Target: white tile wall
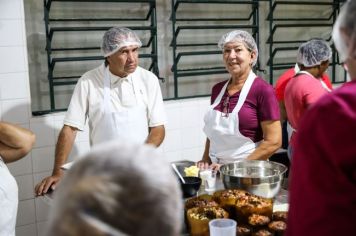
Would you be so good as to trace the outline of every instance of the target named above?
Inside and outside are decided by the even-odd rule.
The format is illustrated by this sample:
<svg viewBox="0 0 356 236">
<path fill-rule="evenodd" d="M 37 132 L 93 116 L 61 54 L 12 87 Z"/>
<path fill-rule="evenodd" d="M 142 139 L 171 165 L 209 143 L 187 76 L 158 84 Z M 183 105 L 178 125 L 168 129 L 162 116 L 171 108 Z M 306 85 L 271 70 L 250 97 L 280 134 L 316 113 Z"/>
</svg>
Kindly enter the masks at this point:
<svg viewBox="0 0 356 236">
<path fill-rule="evenodd" d="M 29 93 L 28 92 L 29 90 L 27 81 L 28 81 L 27 73 L 23 72 L 19 73 L 16 73 L 0 74 L 0 99 L 5 100 L 15 99 L 28 98 Z"/>
<path fill-rule="evenodd" d="M 34 197 L 34 189 L 32 173 L 29 175 L 24 175 L 15 177 L 16 180 L 18 185 L 19 191 L 19 199 L 20 201 L 23 200 L 33 199 Z"/>
<path fill-rule="evenodd" d="M 28 200 L 20 201 L 18 207 L 17 223 L 15 224 L 18 226 L 26 225 L 35 223 L 36 222 L 35 213 L 35 208 L 34 199 L 32 199 Z"/>
<path fill-rule="evenodd" d="M 0 20 L 1 33 L 0 34 L 0 45 L 15 46 L 21 46 L 24 44 L 23 39 L 22 23 L 22 19 L 10 19 L 12 20 L 6 19 L 8 20 Z"/>
<path fill-rule="evenodd" d="M 31 117 L 27 55 L 24 20 L 23 0 L 1 0 L 0 15 L 0 114 L 1 120 L 12 122 L 31 129 L 35 133 L 37 138 L 35 146 L 31 153 L 24 158 L 14 163 L 9 164 L 9 169 L 16 179 L 19 187 L 19 201 L 16 232 L 17 236 L 42 236 L 51 207 L 41 198 L 34 198 L 33 191 L 35 185 L 50 174 L 53 166 L 55 145 L 59 132 L 62 127 L 65 113 L 60 113 L 38 117 Z M 175 161 L 183 159 L 198 161 L 202 155 L 205 139 L 202 129 L 202 122 L 203 112 L 209 103 L 209 98 L 200 98 L 165 102 L 168 121 L 165 140 L 159 149 L 169 161 Z M 88 126 L 84 131 L 78 133 L 74 147 L 70 157 L 71 161 L 89 150 Z"/>
</svg>

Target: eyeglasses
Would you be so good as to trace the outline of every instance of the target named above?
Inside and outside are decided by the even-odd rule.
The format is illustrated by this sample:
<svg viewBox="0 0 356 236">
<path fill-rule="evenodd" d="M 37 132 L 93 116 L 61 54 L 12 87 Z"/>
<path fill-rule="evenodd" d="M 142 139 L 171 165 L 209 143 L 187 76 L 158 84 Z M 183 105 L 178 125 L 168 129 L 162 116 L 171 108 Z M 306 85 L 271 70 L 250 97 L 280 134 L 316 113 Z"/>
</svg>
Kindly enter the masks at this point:
<svg viewBox="0 0 356 236">
<path fill-rule="evenodd" d="M 230 102 L 229 104 L 230 97 L 228 95 L 223 102 L 223 107 L 221 115 L 223 117 L 228 117 L 229 115 L 229 106 Z"/>
</svg>

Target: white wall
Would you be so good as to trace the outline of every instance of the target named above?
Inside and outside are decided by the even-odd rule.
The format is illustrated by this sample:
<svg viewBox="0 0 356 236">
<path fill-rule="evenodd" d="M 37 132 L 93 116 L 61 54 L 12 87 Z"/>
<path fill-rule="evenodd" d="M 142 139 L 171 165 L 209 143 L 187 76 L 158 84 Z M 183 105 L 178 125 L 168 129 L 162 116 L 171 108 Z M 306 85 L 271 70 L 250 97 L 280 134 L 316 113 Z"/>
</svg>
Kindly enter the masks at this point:
<svg viewBox="0 0 356 236">
<path fill-rule="evenodd" d="M 61 124 L 65 113 L 59 113 L 38 117 L 31 117 L 31 101 L 29 85 L 28 64 L 25 25 L 23 0 L 0 0 L 0 114 L 1 120 L 15 123 L 32 130 L 37 135 L 37 141 L 31 153 L 21 160 L 9 165 L 10 170 L 17 180 L 19 187 L 19 206 L 16 232 L 16 236 L 30 236 L 41 235 L 46 224 L 49 207 L 41 198 L 35 198 L 33 193 L 34 185 L 39 182 L 41 178 L 50 174 L 53 166 L 54 156 L 54 147 Z M 169 161 L 187 159 L 195 161 L 199 160 L 202 155 L 205 140 L 202 130 L 203 114 L 209 102 L 209 98 L 191 100 L 169 101 L 165 102 L 169 122 L 167 126 L 166 138 L 160 149 L 166 156 Z M 89 150 L 88 133 L 85 131 L 77 137 L 74 149 L 71 154 L 71 159 Z"/>
</svg>

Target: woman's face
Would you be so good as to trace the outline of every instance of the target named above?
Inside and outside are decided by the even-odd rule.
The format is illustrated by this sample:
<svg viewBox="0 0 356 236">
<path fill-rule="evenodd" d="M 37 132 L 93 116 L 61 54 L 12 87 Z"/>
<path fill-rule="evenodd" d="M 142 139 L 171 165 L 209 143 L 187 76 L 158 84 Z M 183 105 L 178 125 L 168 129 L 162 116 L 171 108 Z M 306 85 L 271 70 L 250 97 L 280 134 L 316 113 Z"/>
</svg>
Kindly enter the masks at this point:
<svg viewBox="0 0 356 236">
<path fill-rule="evenodd" d="M 223 52 L 223 58 L 227 71 L 233 76 L 240 76 L 246 73 L 249 73 L 252 67 L 252 65 L 256 55 L 255 52 L 252 52 L 246 48 L 245 44 L 241 42 L 231 42 L 226 44 L 225 44 Z"/>
</svg>

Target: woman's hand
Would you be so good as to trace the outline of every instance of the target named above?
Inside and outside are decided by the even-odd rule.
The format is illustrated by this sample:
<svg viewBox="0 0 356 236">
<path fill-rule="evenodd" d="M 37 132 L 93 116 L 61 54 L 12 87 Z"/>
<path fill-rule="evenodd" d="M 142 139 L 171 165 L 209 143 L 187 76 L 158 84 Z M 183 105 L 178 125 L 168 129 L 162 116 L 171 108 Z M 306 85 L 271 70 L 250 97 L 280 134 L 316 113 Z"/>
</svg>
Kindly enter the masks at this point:
<svg viewBox="0 0 356 236">
<path fill-rule="evenodd" d="M 197 161 L 197 166 L 200 170 L 200 171 L 208 169 L 216 170 L 217 171 L 219 170 L 221 165 L 216 163 L 209 164 L 208 162 L 204 162 L 203 160 L 198 162 Z"/>
</svg>

